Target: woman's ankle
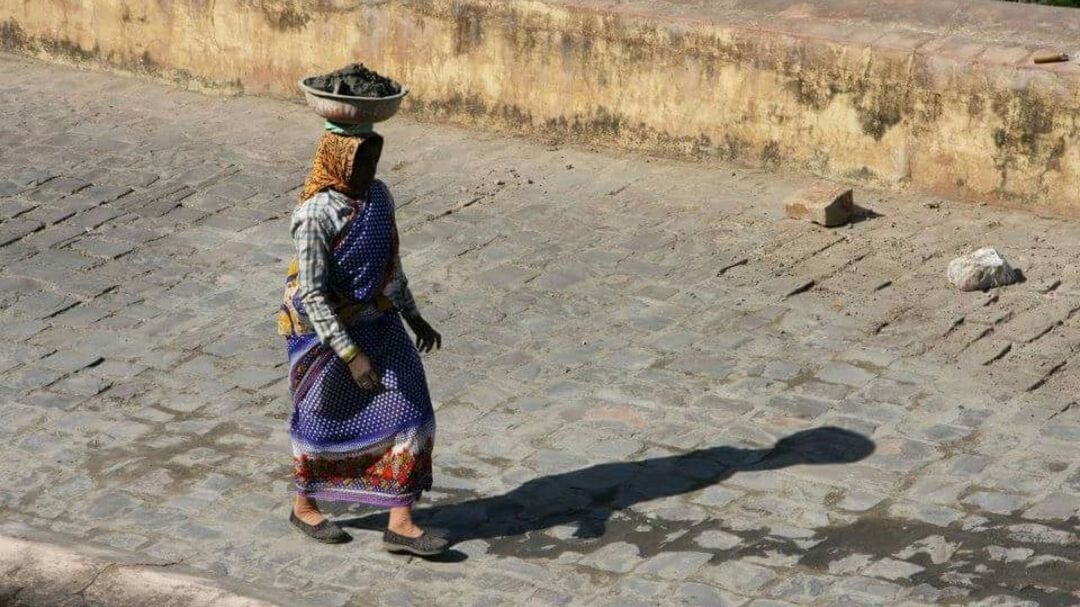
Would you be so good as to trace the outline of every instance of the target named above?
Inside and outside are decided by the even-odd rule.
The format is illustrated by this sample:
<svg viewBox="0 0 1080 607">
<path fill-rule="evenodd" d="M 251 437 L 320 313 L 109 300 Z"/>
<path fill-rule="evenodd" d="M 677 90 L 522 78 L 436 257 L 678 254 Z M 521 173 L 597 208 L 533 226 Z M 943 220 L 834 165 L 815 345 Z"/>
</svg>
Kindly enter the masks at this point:
<svg viewBox="0 0 1080 607">
<path fill-rule="evenodd" d="M 424 534 L 424 530 L 411 521 L 406 523 L 388 524 L 388 530 L 398 535 L 413 538 L 419 537 Z"/>
<path fill-rule="evenodd" d="M 313 500 L 302 496 L 298 496 L 293 505 L 293 513 L 302 521 L 309 524 L 317 524 L 325 519 L 318 507 L 317 503 Z"/>
<path fill-rule="evenodd" d="M 411 515 L 411 509 L 405 508 L 395 508 L 390 511 L 388 528 L 391 532 L 408 537 L 418 537 L 423 534 L 423 530 L 416 525 Z"/>
</svg>

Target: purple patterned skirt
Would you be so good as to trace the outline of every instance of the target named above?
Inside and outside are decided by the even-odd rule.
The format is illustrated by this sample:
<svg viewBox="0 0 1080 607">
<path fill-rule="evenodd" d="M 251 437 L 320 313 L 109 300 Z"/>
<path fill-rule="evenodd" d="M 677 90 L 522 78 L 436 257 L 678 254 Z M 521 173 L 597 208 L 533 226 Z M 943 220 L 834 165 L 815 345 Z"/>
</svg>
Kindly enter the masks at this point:
<svg viewBox="0 0 1080 607">
<path fill-rule="evenodd" d="M 345 364 L 313 334 L 287 337 L 290 365 L 290 387 L 294 404 L 291 431 L 294 459 L 294 484 L 299 493 L 316 499 L 364 503 L 384 507 L 409 506 L 431 485 L 435 420 L 422 361 L 397 312 L 371 309 L 350 320 L 349 335 L 362 352 L 369 357 L 382 378 L 385 390 L 376 394 L 359 389 Z"/>
</svg>

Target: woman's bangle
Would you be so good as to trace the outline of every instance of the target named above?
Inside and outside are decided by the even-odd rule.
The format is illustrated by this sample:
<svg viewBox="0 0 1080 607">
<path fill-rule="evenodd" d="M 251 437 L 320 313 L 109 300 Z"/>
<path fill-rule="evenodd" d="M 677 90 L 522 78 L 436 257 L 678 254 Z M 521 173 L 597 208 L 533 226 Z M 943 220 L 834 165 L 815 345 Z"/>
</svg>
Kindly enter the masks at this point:
<svg viewBox="0 0 1080 607">
<path fill-rule="evenodd" d="M 358 347 L 354 345 L 350 345 L 341 353 L 340 357 L 342 361 L 346 364 L 350 363 L 358 356 L 360 352 Z"/>
</svg>

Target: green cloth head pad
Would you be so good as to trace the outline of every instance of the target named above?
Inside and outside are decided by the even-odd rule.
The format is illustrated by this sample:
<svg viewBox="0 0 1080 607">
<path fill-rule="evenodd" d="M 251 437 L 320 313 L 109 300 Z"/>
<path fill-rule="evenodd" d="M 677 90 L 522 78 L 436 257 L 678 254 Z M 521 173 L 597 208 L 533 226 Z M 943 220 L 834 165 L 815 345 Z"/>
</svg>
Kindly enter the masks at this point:
<svg viewBox="0 0 1080 607">
<path fill-rule="evenodd" d="M 346 124 L 338 123 L 327 120 L 325 123 L 325 130 L 332 133 L 348 136 L 359 136 L 370 135 L 374 133 L 374 126 L 372 123 L 350 124 Z"/>
</svg>

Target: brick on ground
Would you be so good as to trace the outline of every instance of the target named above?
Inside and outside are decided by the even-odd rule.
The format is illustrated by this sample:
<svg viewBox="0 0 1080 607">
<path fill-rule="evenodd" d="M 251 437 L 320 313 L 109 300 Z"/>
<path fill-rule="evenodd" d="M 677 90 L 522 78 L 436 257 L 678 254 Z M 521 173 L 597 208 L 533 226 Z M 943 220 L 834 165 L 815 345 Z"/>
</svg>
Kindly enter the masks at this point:
<svg viewBox="0 0 1080 607">
<path fill-rule="evenodd" d="M 849 188 L 827 181 L 818 181 L 791 196 L 785 204 L 785 211 L 788 217 L 793 219 L 808 221 L 827 227 L 835 227 L 843 225 L 850 221 L 854 212 L 854 204 L 853 191 Z"/>
</svg>

